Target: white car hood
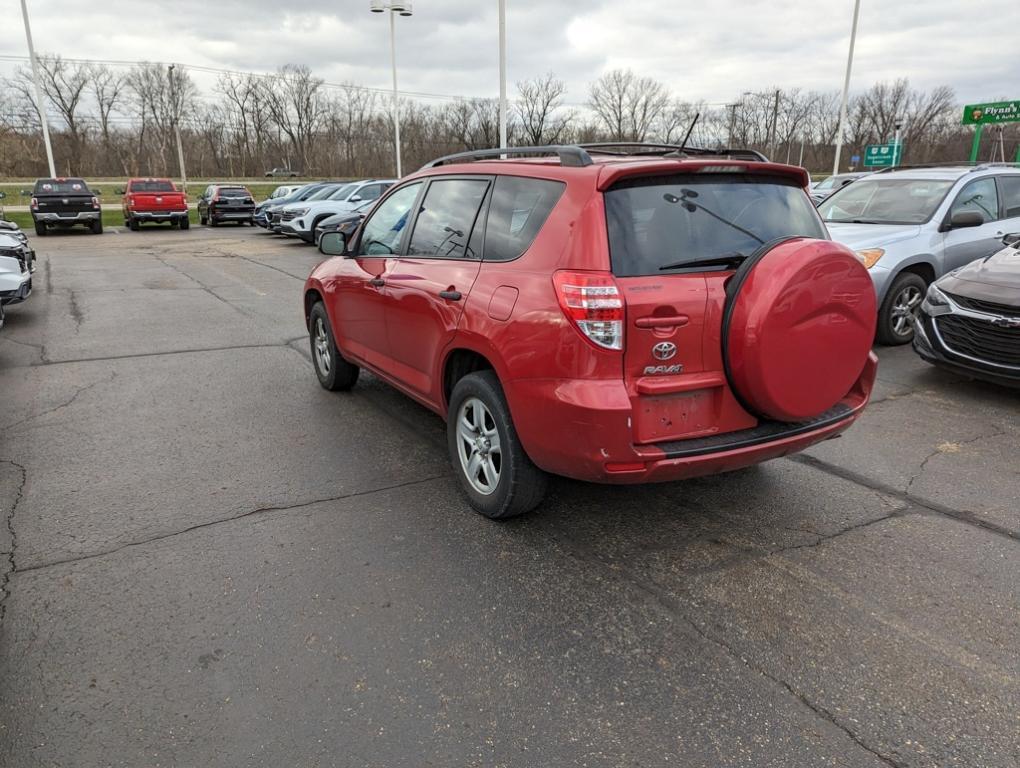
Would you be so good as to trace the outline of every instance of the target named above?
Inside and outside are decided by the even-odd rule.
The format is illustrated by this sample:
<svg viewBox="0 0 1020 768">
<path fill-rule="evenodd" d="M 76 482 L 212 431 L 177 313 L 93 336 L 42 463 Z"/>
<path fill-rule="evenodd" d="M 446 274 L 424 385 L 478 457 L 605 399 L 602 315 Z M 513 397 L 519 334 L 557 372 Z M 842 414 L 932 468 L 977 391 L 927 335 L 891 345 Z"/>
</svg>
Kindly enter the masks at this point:
<svg viewBox="0 0 1020 768">
<path fill-rule="evenodd" d="M 897 242 L 917 237 L 921 231 L 921 226 L 913 224 L 903 225 L 864 224 L 826 222 L 826 226 L 833 240 L 841 243 L 855 250 L 859 250 L 867 248 L 884 247 Z"/>
</svg>

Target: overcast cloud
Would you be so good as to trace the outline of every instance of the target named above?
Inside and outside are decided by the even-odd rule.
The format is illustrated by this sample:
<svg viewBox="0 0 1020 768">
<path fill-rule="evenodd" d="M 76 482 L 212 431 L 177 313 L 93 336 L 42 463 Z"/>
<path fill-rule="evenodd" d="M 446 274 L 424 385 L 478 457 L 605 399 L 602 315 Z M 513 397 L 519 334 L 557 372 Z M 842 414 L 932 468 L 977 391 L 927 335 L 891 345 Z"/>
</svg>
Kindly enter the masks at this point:
<svg viewBox="0 0 1020 768">
<path fill-rule="evenodd" d="M 736 100 L 743 91 L 771 87 L 835 90 L 841 87 L 853 0 L 708 0 L 670 3 L 659 0 L 508 0 L 509 82 L 552 72 L 568 83 L 570 103 L 584 103 L 587 83 L 608 68 L 628 67 L 661 80 L 680 98 L 721 103 Z M 75 0 L 28 0 L 37 50 L 73 58 L 164 61 L 250 71 L 269 71 L 285 63 L 306 64 L 327 81 L 389 87 L 388 24 L 384 15 L 369 14 L 367 0 L 174 0 L 168 4 L 107 0 L 83 4 Z M 951 85 L 961 103 L 1020 96 L 1019 0 L 863 0 L 852 87 L 864 89 L 876 81 L 908 77 L 914 86 Z M 497 0 L 414 0 L 414 17 L 397 19 L 398 61 L 401 90 L 472 96 L 494 96 L 497 92 Z M 27 55 L 16 2 L 4 3 L 7 34 L 0 36 L 0 55 Z M 207 87 L 213 76 L 195 75 Z"/>
</svg>

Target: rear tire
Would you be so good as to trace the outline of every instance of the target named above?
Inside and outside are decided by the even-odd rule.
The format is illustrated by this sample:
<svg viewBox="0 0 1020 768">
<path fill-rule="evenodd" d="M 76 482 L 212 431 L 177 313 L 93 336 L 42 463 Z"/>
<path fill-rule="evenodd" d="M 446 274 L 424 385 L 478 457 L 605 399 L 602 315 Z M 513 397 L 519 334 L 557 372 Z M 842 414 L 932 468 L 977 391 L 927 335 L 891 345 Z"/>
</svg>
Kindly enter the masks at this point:
<svg viewBox="0 0 1020 768">
<path fill-rule="evenodd" d="M 129 217 L 126 222 L 127 225 L 131 231 L 137 231 L 140 229 L 140 225 L 138 221 L 133 217 Z"/>
<path fill-rule="evenodd" d="M 494 372 L 486 370 L 468 374 L 457 382 L 452 392 L 447 420 L 448 448 L 453 469 L 471 506 L 482 515 L 495 520 L 504 520 L 530 511 L 540 504 L 546 492 L 547 475 L 533 464 L 525 452 L 513 425 L 508 405 L 498 378 Z"/>
<path fill-rule="evenodd" d="M 218 222 L 210 215 L 208 219 L 208 226 L 212 227 L 216 227 L 218 226 Z"/>
<path fill-rule="evenodd" d="M 330 391 L 343 391 L 351 389 L 358 380 L 360 368 L 346 360 L 337 348 L 328 316 L 322 303 L 318 301 L 312 308 L 309 318 L 309 335 L 312 358 L 317 378 L 322 387 Z"/>
<path fill-rule="evenodd" d="M 90 224 L 89 228 L 92 234 L 103 234 L 103 224 L 101 219 L 97 219 Z"/>
<path fill-rule="evenodd" d="M 907 316 L 915 315 L 927 290 L 927 283 L 920 275 L 910 272 L 903 272 L 895 279 L 889 289 L 879 311 L 878 324 L 876 338 L 882 344 L 892 346 L 909 343 L 913 339 L 914 331 Z"/>
<path fill-rule="evenodd" d="M 179 220 L 179 228 L 182 230 L 188 230 L 190 227 L 190 222 L 189 218 L 185 217 Z"/>
<path fill-rule="evenodd" d="M 35 222 L 34 226 L 35 230 L 37 236 L 45 236 L 47 233 L 47 228 L 45 224 L 40 222 Z"/>
</svg>

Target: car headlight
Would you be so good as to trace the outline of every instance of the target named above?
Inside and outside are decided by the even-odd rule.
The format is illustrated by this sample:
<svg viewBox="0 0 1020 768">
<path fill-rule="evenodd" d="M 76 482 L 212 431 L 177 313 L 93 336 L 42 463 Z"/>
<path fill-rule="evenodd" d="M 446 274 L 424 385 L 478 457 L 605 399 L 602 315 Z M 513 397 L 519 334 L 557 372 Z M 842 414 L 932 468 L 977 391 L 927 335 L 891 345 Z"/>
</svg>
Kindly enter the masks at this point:
<svg viewBox="0 0 1020 768">
<path fill-rule="evenodd" d="M 870 249 L 859 250 L 855 253 L 867 269 L 871 268 L 881 259 L 885 252 L 884 249 L 878 248 L 872 248 Z"/>
<path fill-rule="evenodd" d="M 950 302 L 944 293 L 934 283 L 929 286 L 921 306 L 923 312 L 932 317 L 949 313 L 952 311 Z"/>
<path fill-rule="evenodd" d="M 299 217 L 303 216 L 309 212 L 309 208 L 305 207 L 306 208 L 292 209 L 292 212 L 295 217 Z"/>
</svg>

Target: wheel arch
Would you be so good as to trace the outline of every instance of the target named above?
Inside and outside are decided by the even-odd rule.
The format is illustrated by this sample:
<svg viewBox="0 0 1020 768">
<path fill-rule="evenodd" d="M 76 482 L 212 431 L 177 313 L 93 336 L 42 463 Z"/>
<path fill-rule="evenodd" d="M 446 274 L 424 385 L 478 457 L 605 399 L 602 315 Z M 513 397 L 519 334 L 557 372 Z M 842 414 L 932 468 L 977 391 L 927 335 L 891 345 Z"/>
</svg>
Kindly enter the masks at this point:
<svg viewBox="0 0 1020 768">
<path fill-rule="evenodd" d="M 305 290 L 303 303 L 304 305 L 304 316 L 306 329 L 309 329 L 310 318 L 310 314 L 313 307 L 317 302 L 323 302 L 323 295 L 317 287 L 310 287 Z"/>
</svg>

